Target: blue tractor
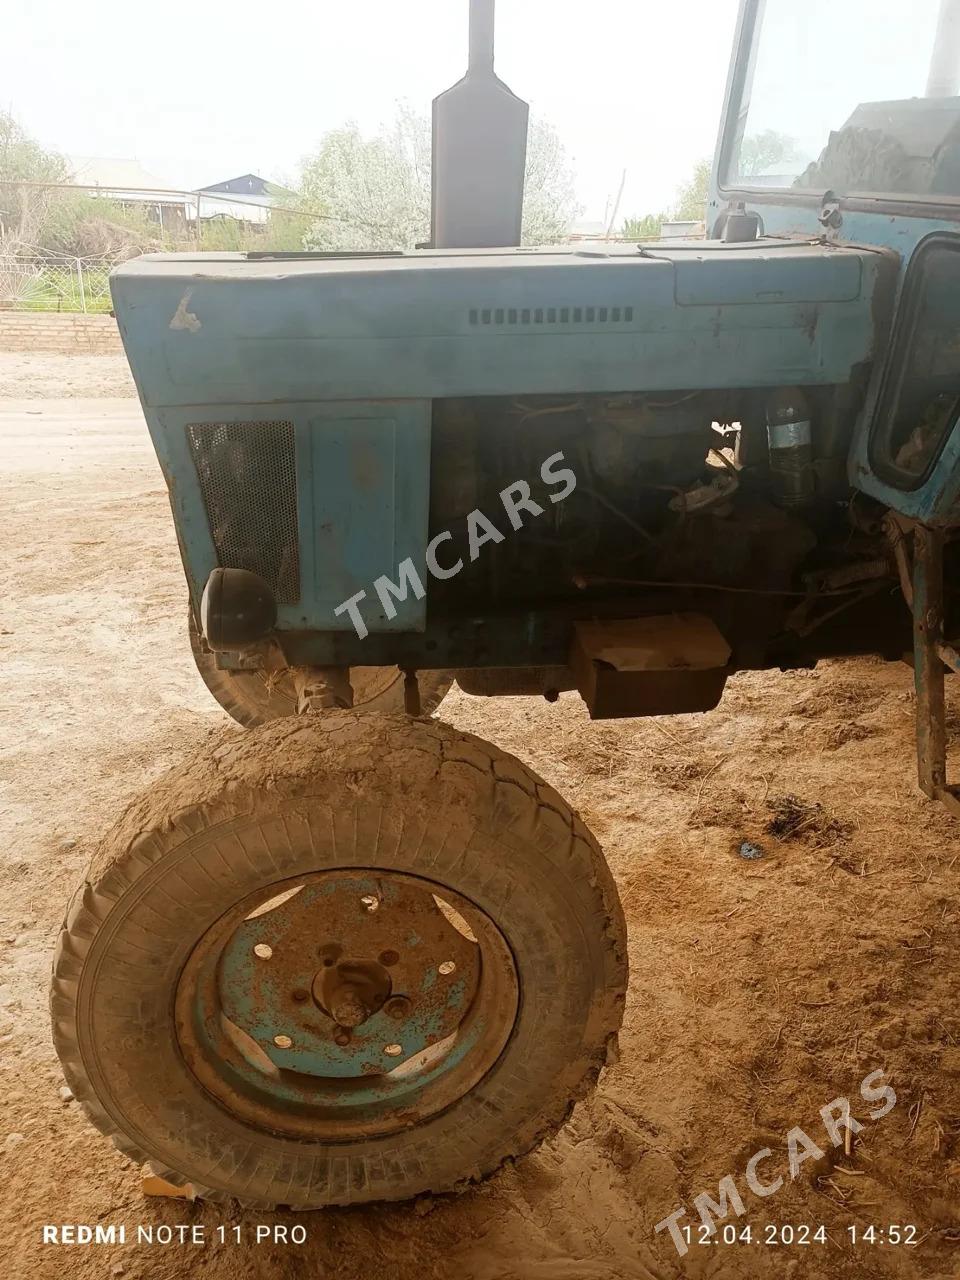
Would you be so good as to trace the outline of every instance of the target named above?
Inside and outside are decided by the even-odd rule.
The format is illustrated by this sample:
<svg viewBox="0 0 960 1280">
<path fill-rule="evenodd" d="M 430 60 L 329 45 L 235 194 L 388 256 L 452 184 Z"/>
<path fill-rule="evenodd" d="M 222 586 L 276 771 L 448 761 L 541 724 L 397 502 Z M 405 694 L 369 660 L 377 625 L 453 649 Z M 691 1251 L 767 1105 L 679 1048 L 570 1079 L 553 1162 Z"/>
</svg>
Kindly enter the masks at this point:
<svg viewBox="0 0 960 1280">
<path fill-rule="evenodd" d="M 56 1042 L 68 1081 L 94 1123 L 128 1153 L 202 1196 L 302 1207 L 394 1200 L 461 1187 L 529 1150 L 559 1127 L 615 1049 L 627 978 L 624 922 L 614 885 L 595 839 L 563 799 L 514 757 L 429 715 L 453 680 L 479 696 L 580 694 L 594 718 L 709 711 L 737 670 L 809 668 L 822 658 L 868 653 L 915 664 L 920 787 L 960 812 L 946 775 L 944 674 L 956 668 L 960 432 L 960 2 L 924 0 L 878 24 L 866 4 L 742 0 L 702 238 L 525 248 L 519 243 L 527 109 L 493 74 L 492 0 L 473 0 L 470 70 L 435 103 L 433 242 L 412 252 L 152 254 L 119 267 L 112 280 L 117 319 L 168 488 L 185 571 L 194 659 L 214 696 L 244 726 L 152 788 L 107 836 L 70 906 L 58 947 L 51 1004 Z"/>
</svg>

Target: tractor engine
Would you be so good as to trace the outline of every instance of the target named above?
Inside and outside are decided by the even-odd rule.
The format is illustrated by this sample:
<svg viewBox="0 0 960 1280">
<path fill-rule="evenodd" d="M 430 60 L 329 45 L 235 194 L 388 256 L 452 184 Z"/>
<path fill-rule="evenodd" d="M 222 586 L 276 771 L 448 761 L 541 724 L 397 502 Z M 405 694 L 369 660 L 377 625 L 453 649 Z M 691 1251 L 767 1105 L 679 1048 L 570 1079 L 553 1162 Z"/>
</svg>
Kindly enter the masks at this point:
<svg viewBox="0 0 960 1280">
<path fill-rule="evenodd" d="M 451 611 L 469 601 L 494 610 L 565 598 L 578 588 L 677 581 L 718 586 L 748 583 L 760 589 L 789 589 L 799 566 L 817 547 L 817 530 L 834 506 L 819 477 L 830 477 L 829 459 L 814 458 L 812 436 L 795 450 L 793 470 L 784 470 L 768 444 L 770 415 L 782 410 L 784 394 L 688 392 L 677 393 L 496 398 L 440 401 L 434 404 L 430 534 L 462 530 L 465 514 L 478 508 L 511 535 L 485 549 L 468 573 L 434 587 Z M 526 515 L 522 532 L 513 534 L 503 518 L 500 492 L 517 481 L 527 481 L 541 516 Z M 543 459 L 559 451 L 577 479 L 576 488 L 562 503 L 552 504 L 539 472 Z M 807 397 L 795 391 L 795 410 L 810 431 Z M 449 556 L 467 553 L 463 535 Z"/>
</svg>

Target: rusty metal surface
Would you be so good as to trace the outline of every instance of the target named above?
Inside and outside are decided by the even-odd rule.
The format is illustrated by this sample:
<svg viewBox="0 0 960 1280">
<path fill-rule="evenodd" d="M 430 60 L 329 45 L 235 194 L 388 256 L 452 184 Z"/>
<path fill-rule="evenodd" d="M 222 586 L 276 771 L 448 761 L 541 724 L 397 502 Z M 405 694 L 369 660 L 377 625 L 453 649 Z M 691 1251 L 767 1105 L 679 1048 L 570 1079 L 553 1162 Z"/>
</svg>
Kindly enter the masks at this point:
<svg viewBox="0 0 960 1280">
<path fill-rule="evenodd" d="M 221 1012 L 261 1045 L 276 1066 L 319 1076 L 341 1076 L 387 1071 L 396 1065 L 382 1047 L 401 1041 L 404 1059 L 453 1033 L 476 994 L 480 971 L 479 947 L 450 924 L 429 892 L 389 878 L 346 873 L 306 885 L 282 904 L 239 925 L 223 952 L 219 966 Z M 402 996 L 411 1002 L 408 1017 L 398 1025 L 383 1008 L 392 996 Z M 351 1029 L 347 1044 L 335 1043 L 337 1025 Z M 276 1048 L 274 1040 L 279 1033 L 293 1039 L 290 1049 Z M 341 1019 L 337 1010 L 348 1006 L 352 1012 Z M 257 950 L 270 950 L 269 958 L 261 958 Z"/>
<path fill-rule="evenodd" d="M 353 707 L 354 696 L 350 668 L 341 666 L 323 667 L 293 667 L 288 670 L 297 694 L 297 713 L 302 715 L 332 709 Z"/>
<path fill-rule="evenodd" d="M 643 618 L 575 624 L 569 660 L 581 695 L 593 719 L 703 711 L 715 708 L 723 692 L 732 651 L 713 621 L 702 615 L 685 613 Z"/>
<path fill-rule="evenodd" d="M 474 1085 L 496 1061 L 512 1029 L 518 1006 L 518 982 L 508 947 L 488 918 L 456 894 L 413 876 L 354 870 L 323 873 L 279 884 L 234 909 L 203 938 L 184 971 L 177 995 L 177 1031 L 186 1061 L 212 1094 L 235 1114 L 273 1131 L 344 1139 L 405 1126 L 448 1105 Z"/>
<path fill-rule="evenodd" d="M 916 696 L 918 775 L 920 787 L 929 796 L 942 802 L 953 817 L 960 818 L 960 788 L 949 784 L 947 778 L 945 693 L 945 663 L 955 670 L 960 669 L 960 657 L 955 646 L 944 641 L 944 531 L 917 525 L 914 534 L 913 592 L 914 643 L 914 665 Z"/>
<path fill-rule="evenodd" d="M 916 691 L 918 778 L 921 789 L 930 797 L 937 798 L 946 784 L 944 672 L 938 649 L 943 639 L 943 533 L 917 525 L 914 536 L 913 596 L 915 685 Z"/>
</svg>

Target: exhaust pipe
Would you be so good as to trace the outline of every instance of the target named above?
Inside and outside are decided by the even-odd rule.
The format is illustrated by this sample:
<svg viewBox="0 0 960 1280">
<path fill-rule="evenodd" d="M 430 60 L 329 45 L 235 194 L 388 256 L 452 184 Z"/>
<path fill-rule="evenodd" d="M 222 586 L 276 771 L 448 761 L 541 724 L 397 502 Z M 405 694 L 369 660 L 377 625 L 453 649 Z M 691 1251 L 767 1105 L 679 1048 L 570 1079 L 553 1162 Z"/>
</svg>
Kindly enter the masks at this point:
<svg viewBox="0 0 960 1280">
<path fill-rule="evenodd" d="M 470 24 L 469 65 L 465 77 L 434 100 L 432 147 L 432 248 L 476 248 L 520 245 L 529 109 L 494 73 L 495 0 L 470 0 Z"/>
</svg>

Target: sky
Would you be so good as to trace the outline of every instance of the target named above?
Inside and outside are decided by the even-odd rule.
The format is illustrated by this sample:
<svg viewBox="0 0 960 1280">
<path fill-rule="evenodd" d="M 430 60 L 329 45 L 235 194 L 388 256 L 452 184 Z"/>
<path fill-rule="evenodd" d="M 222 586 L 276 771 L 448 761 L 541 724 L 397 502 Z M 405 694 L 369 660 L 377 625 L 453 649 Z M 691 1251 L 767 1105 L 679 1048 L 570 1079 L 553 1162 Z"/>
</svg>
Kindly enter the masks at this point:
<svg viewBox="0 0 960 1280">
<path fill-rule="evenodd" d="M 0 101 L 42 145 L 69 155 L 134 158 L 173 187 L 191 189 L 252 171 L 277 181 L 291 179 L 325 131 L 352 120 L 370 134 L 392 119 L 399 100 L 426 111 L 432 98 L 460 77 L 466 65 L 468 0 L 272 0 L 231 0 L 231 4 L 176 0 L 150 5 L 122 0 L 88 0 L 82 5 L 61 0 L 6 0 L 0 64 Z M 497 74 L 559 131 L 573 164 L 584 219 L 602 220 L 627 170 L 619 217 L 658 211 L 669 205 L 696 162 L 714 150 L 736 14 L 737 0 L 578 0 L 497 0 Z"/>
</svg>

